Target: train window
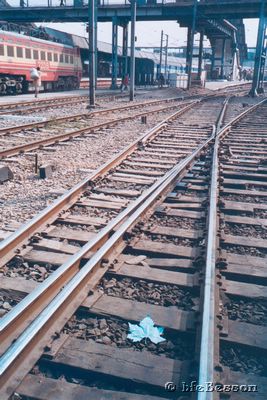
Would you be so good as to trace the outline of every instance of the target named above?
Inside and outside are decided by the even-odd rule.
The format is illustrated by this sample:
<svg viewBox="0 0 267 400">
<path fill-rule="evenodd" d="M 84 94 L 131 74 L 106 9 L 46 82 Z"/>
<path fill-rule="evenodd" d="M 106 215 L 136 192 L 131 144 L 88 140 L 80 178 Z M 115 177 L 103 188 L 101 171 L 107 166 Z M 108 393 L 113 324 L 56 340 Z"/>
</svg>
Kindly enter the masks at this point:
<svg viewBox="0 0 267 400">
<path fill-rule="evenodd" d="M 38 54 L 38 50 L 33 50 L 33 57 L 36 61 L 37 60 L 39 59 Z"/>
<path fill-rule="evenodd" d="M 65 55 L 65 63 L 69 63 L 69 56 L 67 55 Z"/>
<path fill-rule="evenodd" d="M 58 54 L 56 53 L 54 53 L 54 62 L 58 62 Z"/>
<path fill-rule="evenodd" d="M 8 57 L 14 57 L 14 47 L 12 46 L 7 46 L 7 53 Z"/>
<path fill-rule="evenodd" d="M 73 64 L 74 62 L 74 57 L 72 56 L 70 56 L 70 63 Z"/>
<path fill-rule="evenodd" d="M 31 49 L 26 48 L 25 51 L 25 56 L 27 59 L 31 59 Z"/>
<path fill-rule="evenodd" d="M 4 56 L 4 45 L 1 44 L 0 47 L 0 56 Z"/>
<path fill-rule="evenodd" d="M 63 63 L 63 54 L 60 54 L 60 62 Z"/>
<path fill-rule="evenodd" d="M 44 51 L 41 51 L 41 60 L 46 60 L 46 55 Z"/>
<path fill-rule="evenodd" d="M 53 53 L 49 52 L 47 54 L 47 59 L 48 61 L 52 61 L 52 54 Z"/>
<path fill-rule="evenodd" d="M 17 52 L 17 57 L 19 58 L 23 58 L 23 48 L 22 47 L 18 47 L 16 48 Z"/>
</svg>

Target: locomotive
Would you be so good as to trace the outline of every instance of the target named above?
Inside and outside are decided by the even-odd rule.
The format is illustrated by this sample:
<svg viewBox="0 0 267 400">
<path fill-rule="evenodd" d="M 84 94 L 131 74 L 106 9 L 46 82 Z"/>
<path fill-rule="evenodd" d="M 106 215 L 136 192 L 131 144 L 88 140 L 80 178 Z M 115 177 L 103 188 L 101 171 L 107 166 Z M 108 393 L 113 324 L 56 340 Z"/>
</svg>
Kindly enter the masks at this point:
<svg viewBox="0 0 267 400">
<path fill-rule="evenodd" d="M 79 88 L 80 82 L 82 75 L 82 66 L 79 48 L 67 45 L 49 41 L 13 32 L 0 30 L 0 94 L 11 94 L 26 93 L 32 90 L 32 81 L 30 77 L 30 72 L 31 68 L 40 66 L 41 74 L 42 86 L 44 90 L 69 90 Z"/>
</svg>

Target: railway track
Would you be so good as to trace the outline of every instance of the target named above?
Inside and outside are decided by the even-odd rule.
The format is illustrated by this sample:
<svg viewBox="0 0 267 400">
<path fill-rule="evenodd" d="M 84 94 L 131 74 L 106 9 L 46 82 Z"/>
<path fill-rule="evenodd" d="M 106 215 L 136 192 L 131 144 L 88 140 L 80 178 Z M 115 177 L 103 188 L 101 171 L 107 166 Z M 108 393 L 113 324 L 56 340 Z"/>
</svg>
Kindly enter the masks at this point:
<svg viewBox="0 0 267 400">
<path fill-rule="evenodd" d="M 184 382 L 189 385 L 197 376 L 198 368 L 193 366 L 200 360 L 200 383 L 207 371 L 207 359 L 215 382 L 222 382 L 225 377 L 224 358 L 216 361 L 213 340 L 232 343 L 233 338 L 225 339 L 228 333 L 225 312 L 220 313 L 218 322 L 210 302 L 210 281 L 219 301 L 219 294 L 215 288 L 224 287 L 222 282 L 227 274 L 225 257 L 220 259 L 221 277 L 214 276 L 217 257 L 216 232 L 218 182 L 222 185 L 218 160 L 228 165 L 229 153 L 236 162 L 235 143 L 240 143 L 240 125 L 254 123 L 258 111 L 258 124 L 262 119 L 262 113 L 267 114 L 265 105 L 250 108 L 236 121 L 237 125 L 231 124 L 220 130 L 227 104 L 200 103 L 197 113 L 193 108 L 187 111 L 185 122 L 177 124 L 177 113 L 155 128 L 84 182 L 79 185 L 36 218 L 0 244 L 0 253 L 5 276 L 2 281 L 6 291 L 14 290 L 20 281 L 21 294 L 32 293 L 2 318 L 0 325 L 1 373 L 0 383 L 2 396 L 7 396 L 37 360 L 43 354 L 41 359 L 16 390 L 22 396 L 41 399 L 59 399 L 62 393 L 71 393 L 70 398 L 80 395 L 97 398 L 156 399 L 172 395 L 172 389 Z M 149 342 L 133 344 L 127 339 L 128 321 L 137 323 L 149 314 L 157 325 L 165 328 L 164 336 L 167 340 L 159 345 Z M 255 151 L 249 140 L 246 149 L 240 152 L 239 162 L 244 163 L 244 156 L 249 159 L 242 167 L 253 166 L 263 177 L 266 172 L 262 166 L 263 151 L 256 156 L 258 163 L 251 163 L 250 153 Z M 211 320 L 214 335 L 205 339 L 196 315 L 201 313 L 203 299 L 201 293 L 205 287 L 204 301 L 209 302 L 202 320 L 208 324 Z M 220 252 L 225 245 L 225 237 L 221 236 Z M 214 369 L 224 371 L 220 376 L 215 376 Z M 40 272 L 33 274 L 33 265 L 37 265 Z M 267 134 L 261 133 L 259 147 Z M 201 340 L 201 357 L 199 357 L 199 337 Z M 55 340 L 48 339 L 56 330 Z M 18 277 L 28 274 L 28 281 Z M 163 389 L 168 381 L 170 391 Z M 264 199 L 264 195 L 257 193 L 257 197 Z M 219 133 L 215 140 L 216 129 Z M 229 168 L 233 165 L 230 159 Z"/>
<path fill-rule="evenodd" d="M 76 103 L 85 102 L 88 98 L 88 96 L 63 96 L 61 97 L 57 97 L 49 99 L 37 99 L 30 101 L 12 102 L 8 103 L 4 103 L 0 105 L 0 115 L 5 115 L 12 114 L 19 115 L 19 114 L 32 112 L 43 109 L 46 109 L 50 107 L 60 107 L 63 105 L 71 103 Z"/>
<path fill-rule="evenodd" d="M 193 101 L 200 101 L 199 97 L 192 96 L 192 99 L 182 101 L 179 97 L 178 99 L 173 98 L 161 100 L 155 100 L 122 105 L 112 108 L 93 111 L 89 113 L 83 113 L 49 119 L 45 121 L 28 123 L 0 129 L 0 143 L 1 147 L 0 154 L 0 159 L 20 154 L 25 152 L 43 148 L 45 146 L 49 146 L 81 136 L 94 133 L 101 130 L 123 122 L 142 117 L 149 114 L 157 113 L 166 111 L 167 112 L 176 107 L 183 104 L 186 105 Z M 163 103 L 170 103 L 174 105 L 149 110 L 149 106 L 159 105 Z M 143 111 L 140 113 L 132 114 L 132 110 L 141 108 L 148 107 L 148 111 Z M 120 114 L 119 118 L 110 118 L 110 116 L 116 112 Z M 31 140 L 34 136 L 38 136 L 38 140 Z M 58 129 L 63 130 L 63 133 L 58 134 Z M 71 129 L 74 124 L 75 129 Z M 211 98 L 214 96 L 209 96 L 207 98 Z M 9 145 L 12 140 L 12 146 Z M 234 109 L 233 113 L 237 112 Z"/>
<path fill-rule="evenodd" d="M 220 169 L 216 171 L 219 180 L 218 195 L 220 199 L 218 206 L 219 220 L 216 227 L 219 237 L 219 249 L 216 254 L 217 258 L 216 267 L 218 281 L 217 292 L 221 309 L 220 321 L 216 321 L 219 340 L 215 349 L 215 354 L 219 355 L 215 363 L 219 362 L 222 368 L 221 379 L 222 384 L 243 386 L 236 398 L 263 399 L 266 395 L 267 382 L 266 367 L 266 340 L 267 334 L 266 313 L 267 309 L 266 270 L 267 240 L 266 232 L 267 222 L 267 185 L 266 180 L 267 132 L 266 128 L 267 114 L 267 109 L 265 101 L 260 107 L 240 121 L 237 125 L 222 132 L 217 151 Z"/>
<path fill-rule="evenodd" d="M 150 114 L 170 111 L 175 108 L 192 104 L 192 102 L 185 102 L 175 99 L 165 99 L 163 100 L 156 100 L 123 105 L 116 107 L 79 114 L 50 119 L 45 121 L 26 124 L 0 129 L 0 143 L 3 147 L 0 151 L 0 158 L 8 157 L 22 153 L 26 151 L 37 149 L 46 146 L 71 139 L 72 138 L 94 133 L 104 128 L 108 128 L 114 125 Z M 134 113 L 131 111 L 140 109 L 144 109 L 140 112 Z M 37 140 L 32 140 L 35 136 L 39 136 Z M 164 103 L 169 105 L 162 107 Z M 57 133 L 61 129 L 63 133 Z M 119 117 L 115 116 L 119 113 Z M 10 147 L 10 141 L 12 144 Z"/>
<path fill-rule="evenodd" d="M 3 116 L 11 114 L 14 115 L 24 115 L 46 110 L 52 108 L 60 108 L 64 106 L 76 105 L 88 102 L 88 95 L 67 95 L 69 96 L 64 96 L 42 99 L 37 99 L 30 101 L 15 102 L 5 103 L 0 103 L 0 116 Z M 122 99 L 128 96 L 127 94 L 123 94 L 118 94 L 109 95 L 103 94 L 97 94 L 97 101 L 104 102 L 113 101 L 117 99 Z"/>
<path fill-rule="evenodd" d="M 64 96 L 56 97 L 49 99 L 36 99 L 31 101 L 15 102 L 5 103 L 1 103 L 0 108 L 0 116 L 10 115 L 24 115 L 31 114 L 36 112 L 43 111 L 53 108 L 59 108 L 65 106 L 82 104 L 88 101 L 88 95 L 72 95 L 70 96 Z M 244 90 L 242 92 L 247 92 L 250 84 L 239 84 L 231 86 L 226 89 L 225 88 L 217 90 L 219 94 L 220 92 L 224 93 L 227 92 L 228 94 L 241 93 L 240 90 L 245 86 Z M 116 99 L 122 99 L 128 97 L 128 93 L 120 93 L 108 95 L 106 94 L 101 94 L 97 93 L 97 101 L 113 101 Z M 199 96 L 190 96 L 193 97 L 201 97 Z"/>
<path fill-rule="evenodd" d="M 105 190 L 101 188 L 100 192 L 103 194 L 113 193 L 115 183 L 119 187 L 118 192 L 125 190 L 131 190 L 131 186 L 138 188 L 133 193 L 129 192 L 128 198 L 137 196 L 140 191 L 151 185 L 157 176 L 163 175 L 165 170 L 167 170 L 175 163 L 177 159 L 183 158 L 204 138 L 211 134 L 212 128 L 212 123 L 217 119 L 221 109 L 223 99 L 219 102 L 203 102 L 196 108 L 192 108 L 194 104 L 189 103 L 177 111 L 150 130 L 102 167 L 101 167 L 91 176 L 73 188 L 73 190 L 67 193 L 65 198 L 61 198 L 58 206 L 53 206 L 51 210 L 47 209 L 44 214 L 45 224 L 49 222 L 49 216 L 63 210 L 66 205 L 70 208 L 72 202 L 81 196 L 86 187 L 92 182 L 97 181 L 100 177 L 104 177 L 107 173 L 117 167 L 120 171 L 114 170 L 115 177 L 110 179 Z M 176 149 L 175 144 L 177 137 L 186 142 L 181 149 Z M 166 144 L 164 141 L 164 133 L 167 128 L 170 122 L 173 131 L 170 133 L 166 132 Z M 193 140 L 191 146 L 182 137 L 186 132 L 189 137 L 189 140 Z M 186 113 L 188 123 L 181 122 L 181 117 Z M 207 111 L 211 122 L 208 125 L 204 116 Z M 0 265 L 7 261 L 2 251 Z M 153 173 L 151 170 L 155 164 L 160 171 Z M 163 143 L 160 142 L 158 137 L 160 136 L 163 130 Z M 130 156 L 135 159 L 129 161 L 124 159 Z M 40 228 L 40 221 L 34 226 Z M 155 136 L 155 142 L 149 143 Z M 119 166 L 124 161 L 126 165 Z M 26 227 L 27 235 L 30 233 Z M 145 171 L 140 171 L 142 166 Z M 201 118 L 205 121 L 201 123 Z M 141 148 L 145 144 L 144 150 Z M 133 171 L 128 171 L 131 167 Z M 124 179 L 126 179 L 126 183 L 124 185 Z M 6 246 L 2 244 L 6 251 Z"/>
</svg>

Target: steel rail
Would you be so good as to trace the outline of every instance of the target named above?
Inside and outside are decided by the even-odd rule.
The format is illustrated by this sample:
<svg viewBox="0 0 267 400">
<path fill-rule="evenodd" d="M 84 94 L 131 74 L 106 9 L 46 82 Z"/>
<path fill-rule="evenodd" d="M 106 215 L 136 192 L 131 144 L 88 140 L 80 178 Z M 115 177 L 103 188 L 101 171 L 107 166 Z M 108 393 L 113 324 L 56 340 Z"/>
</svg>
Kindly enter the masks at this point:
<svg viewBox="0 0 267 400">
<path fill-rule="evenodd" d="M 154 127 L 146 132 L 142 136 L 132 143 L 109 161 L 76 185 L 60 197 L 54 202 L 31 220 L 25 224 L 7 238 L 0 242 L 0 267 L 7 263 L 14 254 L 17 248 L 26 242 L 30 235 L 35 233 L 56 218 L 59 213 L 66 207 L 68 208 L 72 206 L 80 195 L 88 186 L 92 182 L 116 166 L 137 148 L 141 142 L 149 140 L 151 138 L 163 129 L 167 123 L 175 119 L 197 104 L 200 101 L 199 100 L 190 103 L 162 121 Z"/>
<path fill-rule="evenodd" d="M 243 112 L 233 119 L 226 125 L 222 128 L 218 130 L 216 135 L 213 153 L 211 179 L 211 185 L 209 199 L 208 226 L 205 272 L 203 310 L 201 335 L 198 384 L 202 387 L 206 387 L 207 382 L 214 383 L 214 372 L 215 368 L 214 361 L 214 354 L 215 326 L 216 322 L 215 317 L 216 279 L 217 240 L 218 225 L 217 210 L 218 199 L 219 161 L 218 152 L 220 140 L 228 133 L 232 127 L 247 115 L 266 102 L 265 99 Z M 204 390 L 203 392 L 198 392 L 197 400 L 213 400 L 214 392 L 208 392 Z M 222 113 L 220 120 L 224 117 Z"/>
<path fill-rule="evenodd" d="M 34 339 L 38 341 L 38 336 L 45 325 L 68 299 L 72 297 L 73 293 L 81 290 L 86 283 L 88 276 L 92 271 L 110 251 L 141 215 L 147 211 L 157 199 L 169 186 L 180 175 L 187 172 L 189 166 L 211 142 L 214 139 L 215 129 L 213 129 L 212 137 L 208 139 L 201 145 L 189 156 L 177 164 L 145 192 L 114 219 L 108 226 L 104 228 L 97 235 L 101 238 L 116 227 L 119 226 L 108 240 L 95 253 L 91 258 L 61 290 L 56 295 L 42 311 L 10 346 L 0 359 L 0 386 L 5 387 L 9 379 L 8 374 L 9 369 L 14 367 L 14 362 L 20 363 L 24 361 L 23 353 L 28 355 L 27 351 L 28 347 Z M 47 288 L 45 281 L 31 294 L 24 299 L 24 307 L 27 302 L 29 307 L 32 299 Z M 94 245 L 97 239 L 95 238 L 86 244 L 80 252 L 86 253 Z M 12 320 L 16 320 L 16 314 L 23 311 L 20 303 L 13 309 Z M 7 314 L 6 318 L 2 319 L 5 326 L 9 323 L 10 319 Z M 58 274 L 56 272 L 51 275 L 49 282 L 57 278 Z M 67 263 L 62 266 L 61 273 L 64 273 L 67 267 Z M 15 369 L 20 367 L 16 364 Z M 4 396 L 3 390 L 2 395 Z"/>
<path fill-rule="evenodd" d="M 225 116 L 226 110 L 230 100 L 230 96 L 226 98 L 223 104 L 223 107 L 217 121 L 216 126 L 216 132 L 218 132 L 220 128 L 221 128 L 223 124 L 223 120 Z"/>
<path fill-rule="evenodd" d="M 80 98 L 74 99 L 73 98 L 69 99 L 69 101 L 65 100 L 64 102 L 54 101 L 47 104 L 37 104 L 30 107 L 20 108 L 16 109 L 12 109 L 5 111 L 0 111 L 0 116 L 13 115 L 17 115 L 33 113 L 33 112 L 45 110 L 51 108 L 58 108 L 64 106 L 70 106 L 76 105 L 80 103 L 86 102 L 86 100 L 81 97 Z"/>
<path fill-rule="evenodd" d="M 140 113 L 119 118 L 114 119 L 98 124 L 88 127 L 69 132 L 56 135 L 46 138 L 34 141 L 20 145 L 0 151 L 0 159 L 3 158 L 21 154 L 27 151 L 44 148 L 42 147 L 68 140 L 72 138 L 95 132 L 97 130 L 102 128 L 106 128 L 126 121 L 141 117 L 145 115 L 151 114 L 159 112 L 167 111 L 178 107 L 179 105 L 176 104 L 158 109 L 147 110 Z M 183 105 L 189 103 L 183 103 Z"/>
<path fill-rule="evenodd" d="M 21 106 L 23 107 L 33 105 L 40 105 L 52 102 L 63 102 L 74 99 L 80 99 L 78 98 L 84 99 L 82 98 L 86 99 L 89 97 L 86 95 L 82 95 L 78 96 L 60 96 L 52 98 L 43 99 L 27 101 L 19 102 L 21 101 L 16 102 L 4 103 L 0 103 L 0 110 L 5 109 L 12 108 L 16 108 Z"/>
<path fill-rule="evenodd" d="M 144 102 L 140 102 L 132 104 L 121 105 L 118 107 L 116 107 L 108 109 L 99 110 L 95 110 L 89 113 L 88 112 L 83 114 L 77 114 L 77 116 L 83 116 L 83 115 L 87 116 L 91 116 L 105 114 L 105 112 L 112 112 L 113 108 L 116 111 L 121 109 L 136 108 L 140 107 L 144 105 L 145 106 L 151 104 L 155 104 L 165 102 L 175 101 L 182 100 L 182 98 L 170 98 L 166 99 L 156 100 Z M 13 110 L 11 110 L 7 112 L 0 112 L 0 116 L 2 115 L 6 115 L 14 113 L 14 111 L 21 114 L 22 113 L 34 111 L 38 111 L 40 110 L 55 106 L 54 105 L 53 103 L 46 105 L 41 105 L 27 109 L 28 108 L 11 111 Z M 77 103 L 81 102 L 82 101 L 78 100 L 82 98 L 80 97 L 74 101 L 71 102 L 71 105 Z M 66 103 L 60 102 L 59 106 L 61 106 L 65 104 Z M 55 120 L 59 120 L 62 118 L 58 118 Z"/>
<path fill-rule="evenodd" d="M 67 96 L 60 96 L 43 99 L 26 101 L 21 102 L 21 101 L 16 102 L 4 103 L 0 103 L 0 110 L 5 109 L 22 107 L 34 105 L 44 105 L 47 103 L 51 103 L 56 102 L 63 103 L 67 101 L 77 100 L 81 99 L 81 101 L 88 99 L 88 95 L 79 95 L 71 96 L 73 95 L 69 95 Z M 106 99 L 115 98 L 120 98 L 127 97 L 127 95 L 123 94 L 102 94 L 98 93 L 96 96 L 100 99 L 103 99 L 108 98 Z"/>
<path fill-rule="evenodd" d="M 23 354 L 27 353 L 27 350 L 33 340 L 38 340 L 38 335 L 41 335 L 46 323 L 50 321 L 49 326 L 51 326 L 51 319 L 61 309 L 69 298 L 74 301 L 72 297 L 75 293 L 79 293 L 88 282 L 85 281 L 90 273 L 113 248 L 117 242 L 124 234 L 136 221 L 168 187 L 177 178 L 178 174 L 188 170 L 188 167 L 206 146 L 210 145 L 215 135 L 215 128 L 212 137 L 206 140 L 204 144 L 200 145 L 193 153 L 174 167 L 161 178 L 149 189 L 112 221 L 118 228 L 108 240 L 91 258 L 82 268 L 64 287 L 54 298 L 49 304 L 15 341 L 3 355 L 0 360 L 1 369 L 0 370 L 1 375 L 0 384 L 5 386 L 8 378 L 9 377 L 5 375 L 15 362 L 23 362 Z M 241 114 L 248 114 L 248 109 L 247 111 Z M 98 233 L 103 234 L 103 230 Z M 89 246 L 88 242 L 85 246 Z"/>
<path fill-rule="evenodd" d="M 54 118 L 39 122 L 34 122 L 17 126 L 9 127 L 0 129 L 0 136 L 5 136 L 5 135 L 20 131 L 20 130 L 28 128 L 35 128 L 42 127 L 51 123 L 65 122 L 83 118 L 85 117 L 89 118 L 100 115 L 111 113 L 117 111 L 130 109 L 141 108 L 139 107 L 154 105 L 160 103 L 176 101 L 182 100 L 179 98 L 168 98 L 170 99 L 165 99 L 134 103 L 135 104 L 128 104 L 101 110 L 96 110 L 89 112 L 77 114 L 72 114 L 72 115 Z M 188 102 L 183 102 L 186 103 Z"/>
<path fill-rule="evenodd" d="M 201 336 L 200 360 L 199 381 L 200 385 L 206 385 L 207 382 L 214 382 L 213 372 L 214 370 L 214 352 L 215 322 L 214 318 L 215 314 L 216 282 L 215 278 L 216 272 L 217 231 L 217 213 L 218 191 L 218 173 L 219 169 L 218 164 L 218 151 L 219 141 L 216 135 L 213 151 L 211 175 L 211 179 L 209 199 L 207 244 L 205 262 L 205 276 L 204 291 L 203 310 Z M 203 392 L 198 392 L 198 400 L 211 400 L 213 397 L 213 393 L 205 391 Z M 228 103 L 229 98 L 225 103 L 221 114 L 219 118 L 217 127 L 220 128 L 223 117 Z M 206 380 L 209 376 L 212 380 Z"/>
</svg>

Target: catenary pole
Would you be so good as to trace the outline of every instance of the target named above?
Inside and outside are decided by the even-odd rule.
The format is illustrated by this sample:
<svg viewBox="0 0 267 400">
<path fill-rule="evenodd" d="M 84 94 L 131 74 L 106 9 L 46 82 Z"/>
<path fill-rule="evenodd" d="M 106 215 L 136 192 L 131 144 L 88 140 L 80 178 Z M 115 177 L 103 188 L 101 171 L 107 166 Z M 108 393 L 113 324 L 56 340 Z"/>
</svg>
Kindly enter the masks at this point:
<svg viewBox="0 0 267 400">
<path fill-rule="evenodd" d="M 161 34 L 160 50 L 160 55 L 159 68 L 158 77 L 157 76 L 158 80 L 160 75 L 161 74 L 162 64 L 163 46 L 163 36 L 164 34 L 162 29 Z"/>
<path fill-rule="evenodd" d="M 165 53 L 165 64 L 164 71 L 165 79 L 165 83 L 166 83 L 168 76 L 167 78 L 167 73 L 168 57 L 168 37 L 169 37 L 166 33 L 166 38 Z"/>
</svg>

